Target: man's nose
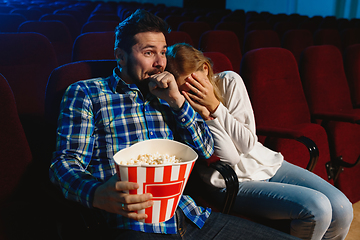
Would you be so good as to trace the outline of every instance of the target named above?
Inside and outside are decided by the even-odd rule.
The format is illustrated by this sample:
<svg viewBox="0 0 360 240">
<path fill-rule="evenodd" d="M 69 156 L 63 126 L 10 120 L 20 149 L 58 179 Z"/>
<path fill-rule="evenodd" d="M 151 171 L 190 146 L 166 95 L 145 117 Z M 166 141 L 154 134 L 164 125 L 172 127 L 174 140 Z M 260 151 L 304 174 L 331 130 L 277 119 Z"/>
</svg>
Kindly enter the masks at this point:
<svg viewBox="0 0 360 240">
<path fill-rule="evenodd" d="M 166 57 L 163 55 L 157 54 L 159 55 L 156 55 L 154 63 L 154 67 L 160 67 L 165 68 L 166 64 Z"/>
</svg>

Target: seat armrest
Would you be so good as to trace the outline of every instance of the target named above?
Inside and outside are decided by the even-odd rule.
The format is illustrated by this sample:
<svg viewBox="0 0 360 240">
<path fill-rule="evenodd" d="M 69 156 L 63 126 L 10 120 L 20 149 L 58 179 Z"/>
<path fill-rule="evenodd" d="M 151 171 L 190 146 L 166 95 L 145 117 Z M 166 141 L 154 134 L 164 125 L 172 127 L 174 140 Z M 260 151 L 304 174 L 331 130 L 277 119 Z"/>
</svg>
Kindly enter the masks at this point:
<svg viewBox="0 0 360 240">
<path fill-rule="evenodd" d="M 307 137 L 303 136 L 301 131 L 299 131 L 291 129 L 272 127 L 263 127 L 259 126 L 261 127 L 257 127 L 257 134 L 272 137 L 282 138 L 289 139 L 293 139 L 305 145 L 309 152 L 310 158 L 308 163 L 306 169 L 310 171 L 313 171 L 317 163 L 319 156 L 319 151 L 317 146 L 314 141 Z"/>
<path fill-rule="evenodd" d="M 340 174 L 343 170 L 343 168 L 352 168 L 360 164 L 360 155 L 354 163 L 350 163 L 345 161 L 344 162 L 342 156 L 339 156 L 326 163 L 326 168 L 328 176 L 328 179 L 333 179 L 336 184 L 338 178 Z"/>
<path fill-rule="evenodd" d="M 294 139 L 301 137 L 303 135 L 301 131 L 290 129 L 274 127 L 267 127 L 257 126 L 257 130 L 256 131 L 258 135 L 261 135 L 275 137 L 283 138 Z"/>
<path fill-rule="evenodd" d="M 233 206 L 238 192 L 239 186 L 239 182 L 236 174 L 233 168 L 229 165 L 228 164 L 221 161 L 215 161 L 217 162 L 213 162 L 208 166 L 218 171 L 221 175 L 225 181 L 226 189 L 226 193 L 223 205 L 222 213 L 229 214 L 232 209 Z"/>
<path fill-rule="evenodd" d="M 316 119 L 319 119 L 329 121 L 340 121 L 344 122 L 355 123 L 360 124 L 360 114 L 348 112 L 339 112 L 341 113 L 333 112 L 318 112 L 313 114 L 312 113 L 312 117 Z"/>
</svg>

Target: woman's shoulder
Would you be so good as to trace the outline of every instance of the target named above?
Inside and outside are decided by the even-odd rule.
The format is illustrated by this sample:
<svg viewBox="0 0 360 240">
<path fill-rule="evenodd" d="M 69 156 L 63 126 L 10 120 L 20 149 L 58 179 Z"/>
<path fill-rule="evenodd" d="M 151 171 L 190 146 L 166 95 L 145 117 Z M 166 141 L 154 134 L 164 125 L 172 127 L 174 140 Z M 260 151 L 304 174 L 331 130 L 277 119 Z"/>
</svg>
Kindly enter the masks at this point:
<svg viewBox="0 0 360 240">
<path fill-rule="evenodd" d="M 235 86 L 241 86 L 244 84 L 242 79 L 240 75 L 237 73 L 233 71 L 224 71 L 217 74 L 217 75 L 221 80 L 222 84 L 226 86 L 232 85 Z"/>
<path fill-rule="evenodd" d="M 218 75 L 218 76 L 222 78 L 241 78 L 239 74 L 233 71 L 229 70 L 225 71 L 222 72 L 216 74 Z"/>
</svg>

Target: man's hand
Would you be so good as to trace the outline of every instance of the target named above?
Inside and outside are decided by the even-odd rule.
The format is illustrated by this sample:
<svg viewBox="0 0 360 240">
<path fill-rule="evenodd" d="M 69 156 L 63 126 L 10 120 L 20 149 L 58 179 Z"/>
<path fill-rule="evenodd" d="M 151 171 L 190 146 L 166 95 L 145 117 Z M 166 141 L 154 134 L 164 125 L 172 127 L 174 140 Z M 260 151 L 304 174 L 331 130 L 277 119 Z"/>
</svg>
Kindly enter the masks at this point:
<svg viewBox="0 0 360 240">
<path fill-rule="evenodd" d="M 183 105 L 185 101 L 185 100 L 184 96 L 180 93 L 176 82 L 174 76 L 170 73 L 166 71 L 164 71 L 164 72 L 152 75 L 149 79 L 149 88 L 150 92 L 159 98 L 163 99 L 164 100 L 175 110 L 179 110 Z"/>
<path fill-rule="evenodd" d="M 136 220 L 141 220 L 149 217 L 145 214 L 139 214 L 135 212 L 143 209 L 153 206 L 152 195 L 148 193 L 139 195 L 133 194 L 129 194 L 122 192 L 124 191 L 133 190 L 139 188 L 139 185 L 136 183 L 120 181 L 119 182 L 118 177 L 116 174 L 106 182 L 100 186 L 96 189 L 94 197 L 93 206 L 104 210 L 108 212 L 119 214 L 125 217 L 130 218 Z"/>
</svg>

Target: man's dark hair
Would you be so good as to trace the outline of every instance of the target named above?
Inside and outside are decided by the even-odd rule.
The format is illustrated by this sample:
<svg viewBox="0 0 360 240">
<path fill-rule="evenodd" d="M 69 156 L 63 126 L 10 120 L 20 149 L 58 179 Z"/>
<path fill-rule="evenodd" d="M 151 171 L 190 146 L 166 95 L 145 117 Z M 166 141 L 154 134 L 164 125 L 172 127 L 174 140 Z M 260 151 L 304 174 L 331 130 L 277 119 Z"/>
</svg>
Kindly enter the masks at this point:
<svg viewBox="0 0 360 240">
<path fill-rule="evenodd" d="M 134 37 L 137 33 L 146 32 L 161 32 L 165 34 L 170 32 L 169 25 L 163 20 L 159 17 L 154 15 L 146 10 L 137 9 L 134 13 L 123 21 L 116 27 L 115 34 L 115 48 L 122 48 L 125 52 L 129 53 L 132 46 L 136 44 Z"/>
</svg>

